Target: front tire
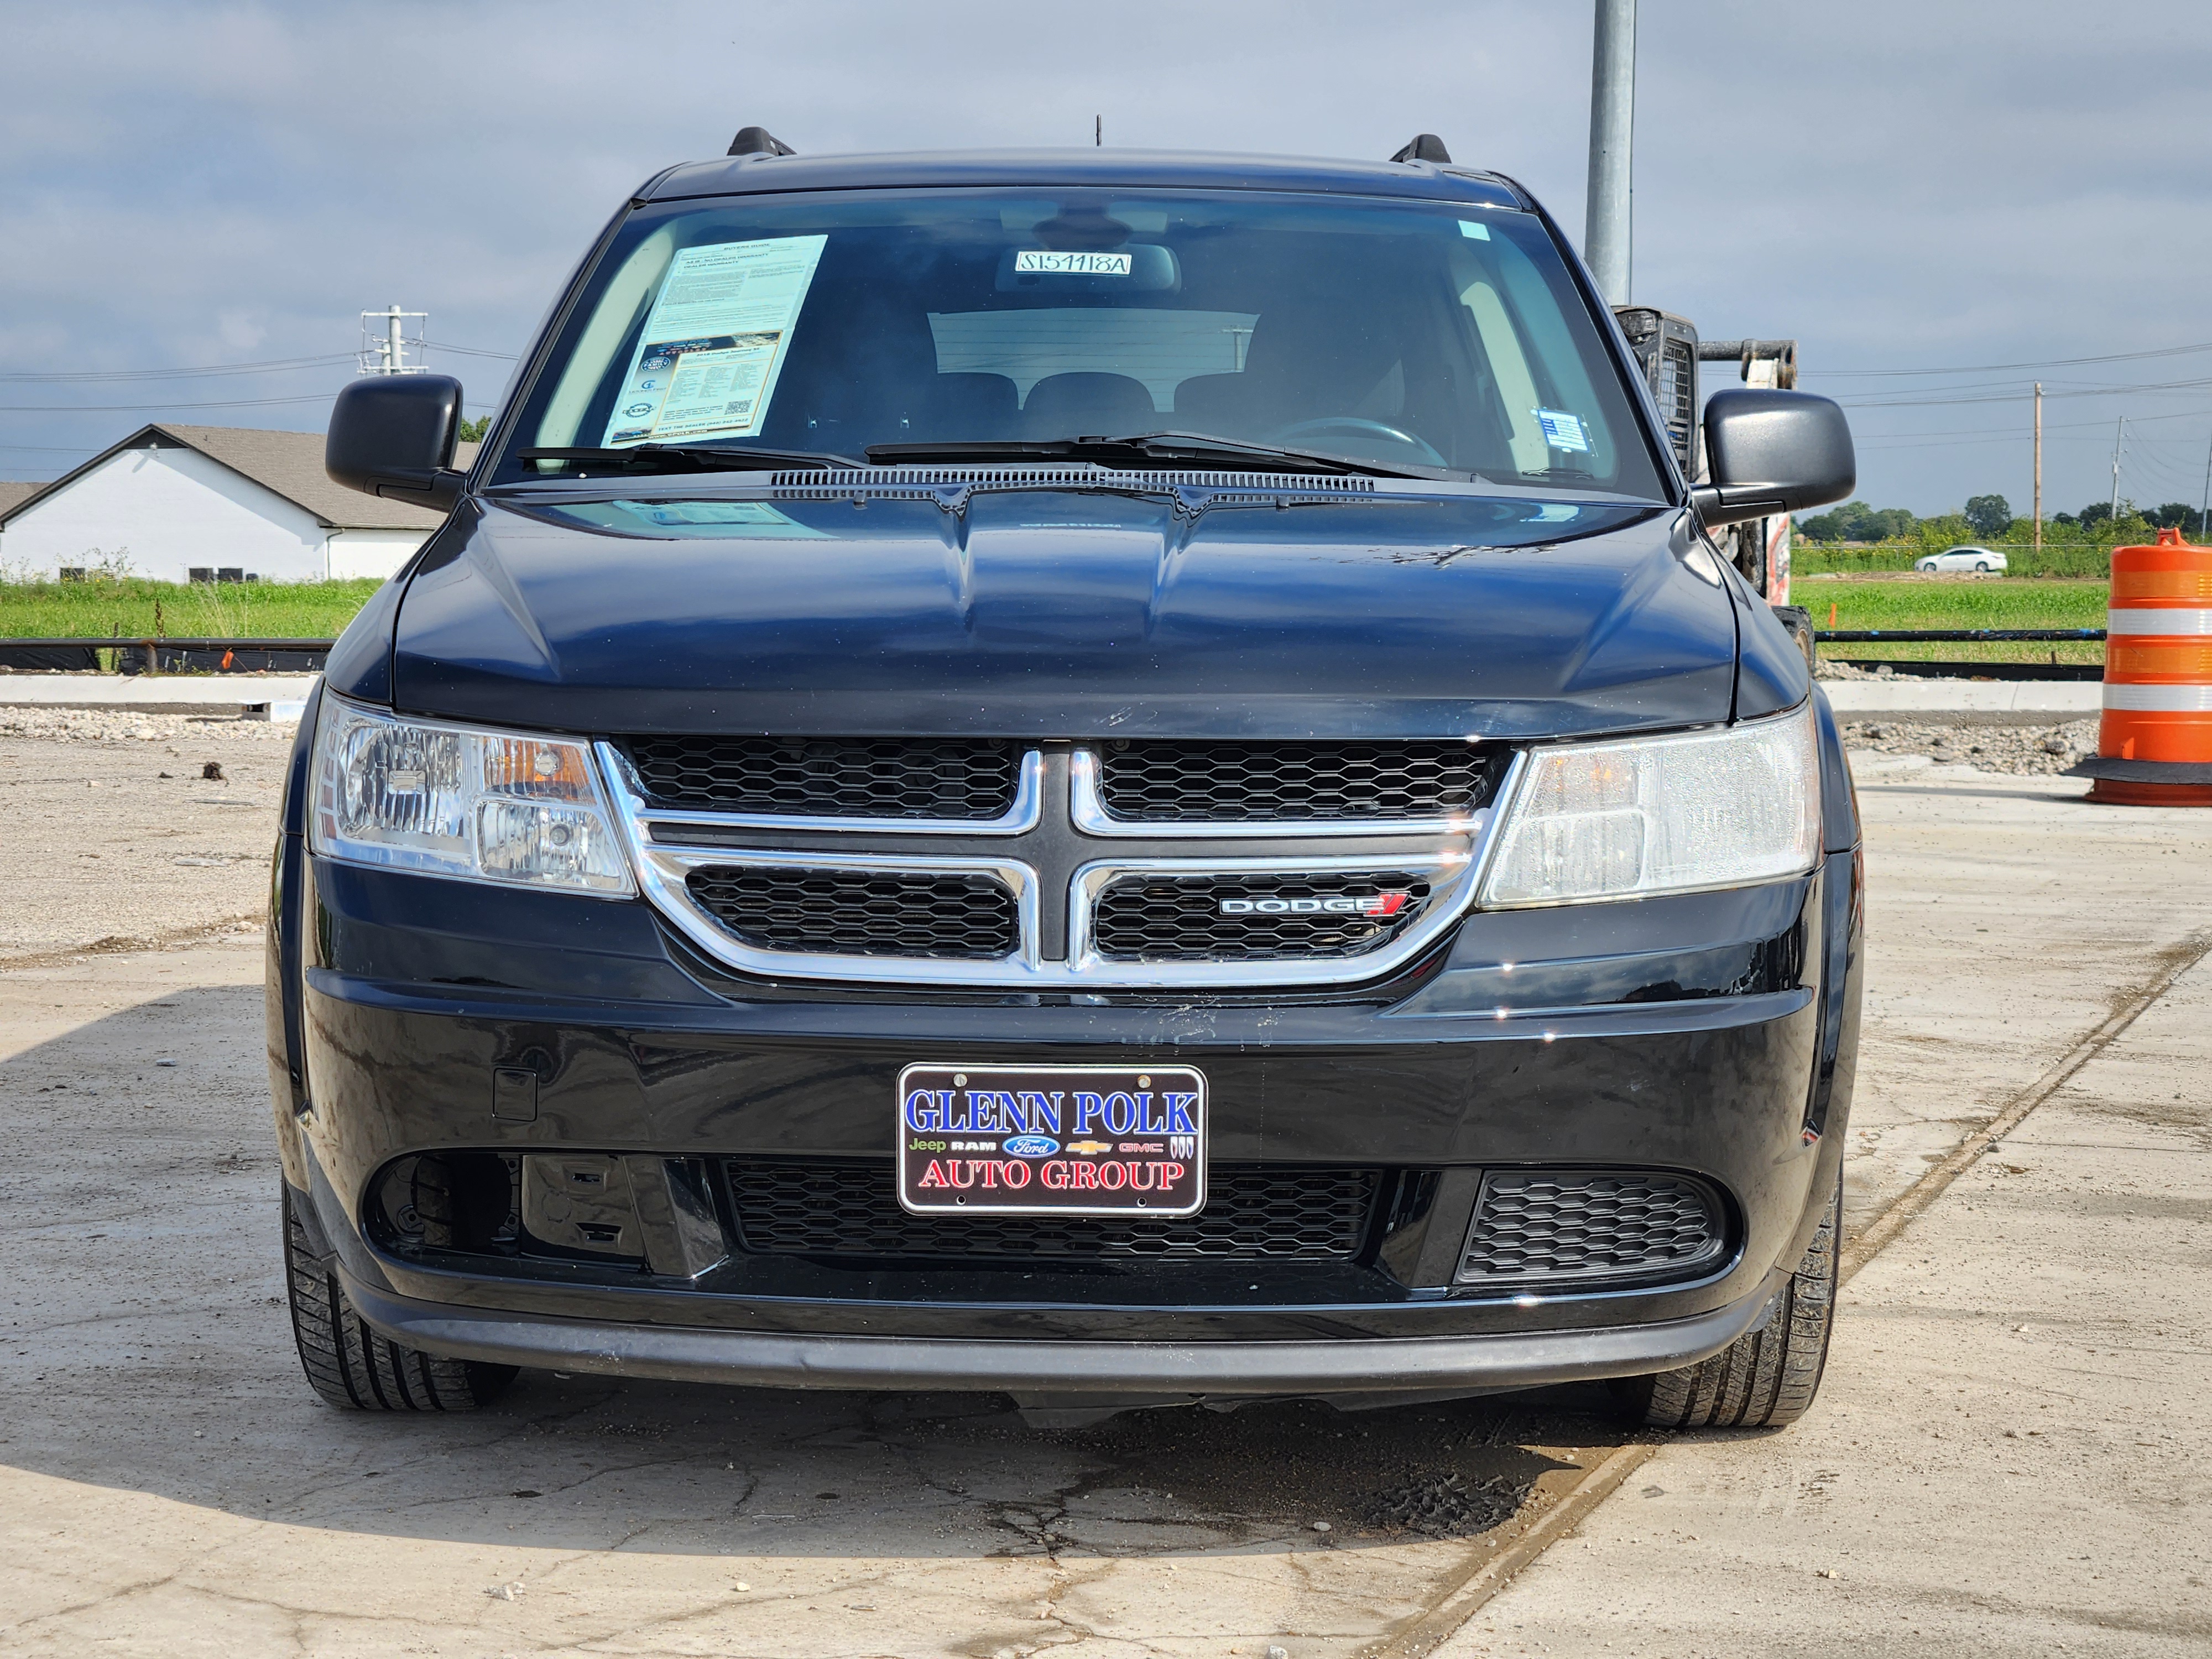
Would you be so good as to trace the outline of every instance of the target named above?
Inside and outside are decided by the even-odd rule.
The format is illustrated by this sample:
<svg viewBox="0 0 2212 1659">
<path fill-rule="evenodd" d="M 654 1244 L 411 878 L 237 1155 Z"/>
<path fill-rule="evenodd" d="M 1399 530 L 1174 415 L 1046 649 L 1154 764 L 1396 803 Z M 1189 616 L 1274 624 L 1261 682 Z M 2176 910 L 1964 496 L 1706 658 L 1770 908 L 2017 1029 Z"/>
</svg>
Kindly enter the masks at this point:
<svg viewBox="0 0 2212 1659">
<path fill-rule="evenodd" d="M 284 1254 L 293 1326 L 300 1357 L 309 1383 L 327 1403 L 344 1410 L 465 1412 L 489 1404 L 518 1375 L 518 1368 L 431 1356 L 393 1342 L 369 1328 L 349 1304 L 332 1262 L 317 1255 L 299 1210 L 305 1200 L 283 1183 Z"/>
<path fill-rule="evenodd" d="M 1675 1370 L 1617 1381 L 1613 1389 L 1626 1409 L 1649 1425 L 1669 1428 L 1770 1427 L 1793 1424 L 1810 1408 L 1822 1376 L 1833 1323 L 1841 1215 L 1840 1173 L 1835 1194 L 1799 1264 L 1774 1297 L 1758 1327 L 1703 1363 Z"/>
</svg>

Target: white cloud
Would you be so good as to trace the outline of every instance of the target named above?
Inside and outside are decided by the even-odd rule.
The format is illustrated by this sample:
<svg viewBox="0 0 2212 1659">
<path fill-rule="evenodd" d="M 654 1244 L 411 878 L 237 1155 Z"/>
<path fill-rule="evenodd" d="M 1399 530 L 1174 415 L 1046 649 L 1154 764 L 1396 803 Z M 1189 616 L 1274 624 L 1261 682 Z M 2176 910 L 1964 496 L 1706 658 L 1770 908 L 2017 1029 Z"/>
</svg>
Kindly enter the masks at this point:
<svg viewBox="0 0 2212 1659">
<path fill-rule="evenodd" d="M 0 5 L 0 368 L 18 372 L 149 367 L 350 352 L 360 310 L 398 301 L 431 312 L 433 338 L 513 352 L 578 255 L 627 191 L 667 161 L 720 153 L 738 125 L 759 121 L 808 151 L 1088 143 L 1096 113 L 1111 145 L 1382 156 L 1421 128 L 1529 185 L 1579 240 L 1589 82 L 1588 5 L 1498 0 L 1374 5 L 1131 0 L 1113 8 L 977 0 L 770 7 L 714 4 L 182 4 Z M 1820 388 L 1856 392 L 1915 383 L 1821 378 L 1820 371 L 2083 356 L 2212 338 L 2199 303 L 2209 241 L 2194 100 L 2154 89 L 2207 83 L 2212 28 L 2201 5 L 2162 0 L 2089 13 L 2057 0 L 1802 7 L 1730 0 L 1648 0 L 1643 9 L 1637 169 L 1638 297 L 1689 313 L 1709 335 L 1795 335 Z M 1992 487 L 2025 502 L 2026 441 L 1895 447 L 1881 434 L 2026 425 L 2019 404 L 1858 410 L 1869 495 L 1931 511 Z M 2148 429 L 2177 456 L 2212 431 L 2212 390 L 2054 400 L 2048 496 L 2069 505 L 2102 493 L 2104 429 L 2072 429 L 2118 411 L 2207 410 Z M 93 389 L 0 384 L 0 405 L 118 404 L 156 394 L 214 400 L 329 392 L 343 370 Z M 0 412 L 0 444 L 102 443 L 141 416 Z M 2183 378 L 2206 357 L 2045 373 L 2054 389 Z M 312 404 L 177 412 L 179 418 L 318 425 Z M 2176 465 L 2147 437 L 2142 495 L 2164 499 Z M 0 448 L 0 476 L 33 476 L 51 457 Z M 501 377 L 472 359 L 464 378 L 485 398 Z"/>
</svg>

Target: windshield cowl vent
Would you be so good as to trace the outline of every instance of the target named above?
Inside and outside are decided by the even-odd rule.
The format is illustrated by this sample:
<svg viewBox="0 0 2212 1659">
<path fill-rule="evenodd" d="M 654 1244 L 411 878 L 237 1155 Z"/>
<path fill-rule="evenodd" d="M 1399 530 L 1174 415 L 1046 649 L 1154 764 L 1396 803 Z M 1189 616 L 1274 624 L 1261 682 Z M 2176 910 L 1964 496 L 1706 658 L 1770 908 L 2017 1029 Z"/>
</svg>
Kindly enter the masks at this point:
<svg viewBox="0 0 2212 1659">
<path fill-rule="evenodd" d="M 1376 483 L 1370 477 L 1230 470 L 1128 469 L 1082 465 L 904 466 L 778 471 L 772 475 L 772 487 L 791 499 L 824 499 L 865 492 L 904 491 L 909 494 L 944 489 L 982 488 L 994 489 L 1090 488 L 1291 493 L 1308 496 L 1373 493 Z"/>
</svg>

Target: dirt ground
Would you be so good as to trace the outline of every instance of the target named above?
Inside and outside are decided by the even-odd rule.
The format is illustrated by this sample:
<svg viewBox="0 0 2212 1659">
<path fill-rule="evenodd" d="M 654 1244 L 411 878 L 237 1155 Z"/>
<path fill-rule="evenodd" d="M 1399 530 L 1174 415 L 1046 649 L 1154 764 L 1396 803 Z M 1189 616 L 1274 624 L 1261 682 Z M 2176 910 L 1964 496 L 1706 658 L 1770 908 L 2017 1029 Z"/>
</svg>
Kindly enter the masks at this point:
<svg viewBox="0 0 2212 1659">
<path fill-rule="evenodd" d="M 296 726 L 216 716 L 0 708 L 0 821 L 9 856 L 0 860 L 0 963 L 91 949 L 111 951 L 203 936 L 229 923 L 259 929 L 282 781 Z"/>
<path fill-rule="evenodd" d="M 637 1383 L 533 1371 L 483 1414 L 398 1421 L 332 1412 L 305 1388 L 282 1306 L 255 921 L 287 728 L 157 720 L 154 737 L 0 735 L 0 836 L 12 849 L 0 898 L 0 1114 L 24 1158 L 0 1188 L 0 1651 L 33 1655 L 939 1655 L 984 1659 L 1426 1653 L 1837 1653 L 1896 1650 L 2178 1653 L 2193 1641 L 2203 1550 L 2183 1519 L 2212 1502 L 2212 1451 L 2169 1412 L 2209 1353 L 2203 1293 L 2121 1264 L 2203 1257 L 2200 1084 L 2211 1073 L 2197 980 L 2172 1017 L 2009 1137 L 1855 1283 L 1823 1400 L 1795 1431 L 1669 1446 L 1455 1636 L 1462 1596 L 1632 1441 L 1594 1388 L 1344 1416 L 1311 1405 L 1127 1415 L 1082 1431 L 1031 1429 L 998 1396 L 847 1395 Z M 2087 807 L 2080 782 L 1869 753 L 1858 761 L 1873 895 L 1865 1041 L 1846 1183 L 1856 1231 L 2044 1075 L 2212 925 L 2212 814 Z M 2081 1244 L 2026 1283 L 2002 1266 L 2063 1228 Z M 2160 1538 L 2130 1566 L 2111 1558 L 2130 1527 Z"/>
</svg>

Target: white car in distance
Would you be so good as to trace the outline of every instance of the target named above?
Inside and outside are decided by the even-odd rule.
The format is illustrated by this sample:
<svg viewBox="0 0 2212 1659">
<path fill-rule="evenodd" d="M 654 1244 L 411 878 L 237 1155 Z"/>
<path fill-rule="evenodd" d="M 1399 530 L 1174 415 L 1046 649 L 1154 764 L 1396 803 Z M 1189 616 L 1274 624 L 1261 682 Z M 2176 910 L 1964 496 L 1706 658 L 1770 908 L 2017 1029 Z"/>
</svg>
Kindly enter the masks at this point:
<svg viewBox="0 0 2212 1659">
<path fill-rule="evenodd" d="M 1939 554 L 1925 556 L 1915 561 L 1914 568 L 1923 573 L 1948 572 L 2004 573 L 2008 568 L 2007 556 L 2003 552 L 1972 546 L 1961 545 L 1951 548 Z"/>
</svg>

